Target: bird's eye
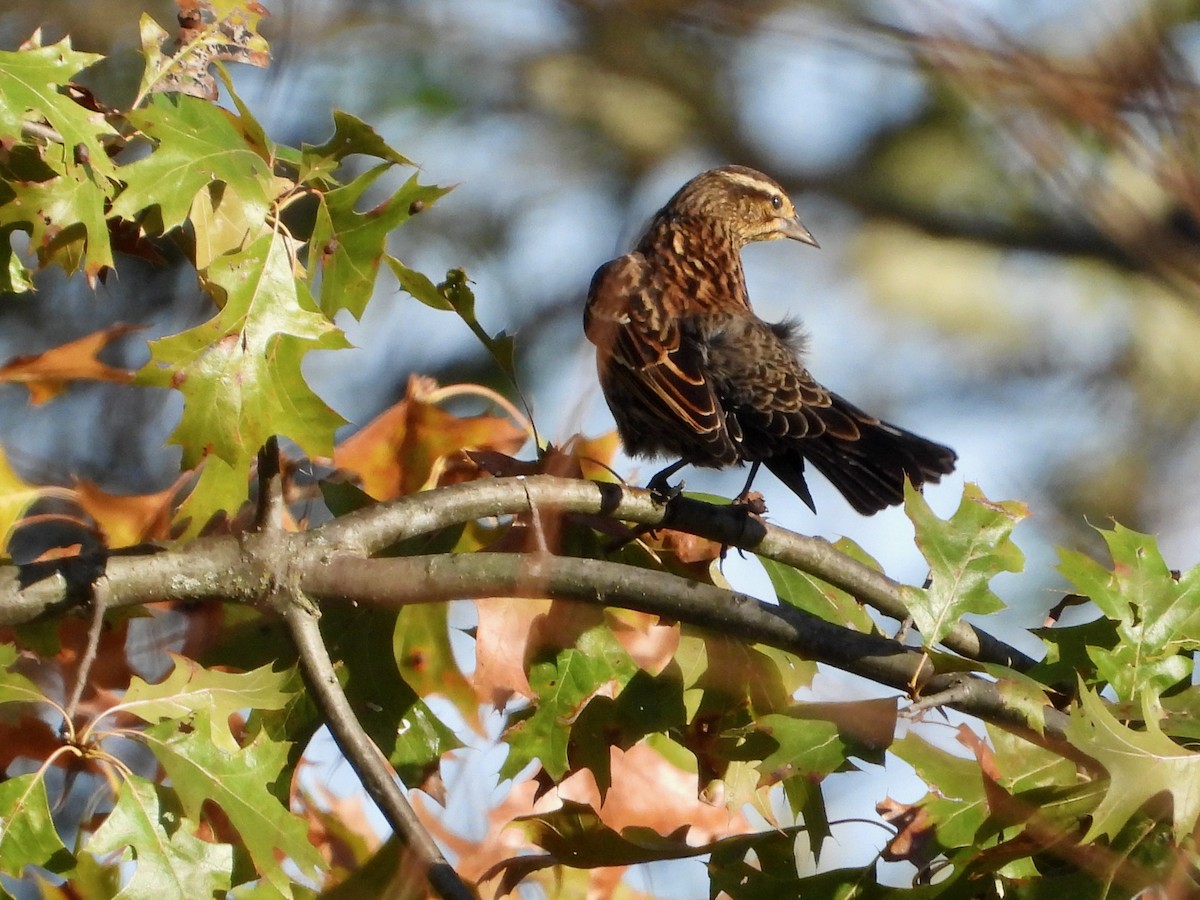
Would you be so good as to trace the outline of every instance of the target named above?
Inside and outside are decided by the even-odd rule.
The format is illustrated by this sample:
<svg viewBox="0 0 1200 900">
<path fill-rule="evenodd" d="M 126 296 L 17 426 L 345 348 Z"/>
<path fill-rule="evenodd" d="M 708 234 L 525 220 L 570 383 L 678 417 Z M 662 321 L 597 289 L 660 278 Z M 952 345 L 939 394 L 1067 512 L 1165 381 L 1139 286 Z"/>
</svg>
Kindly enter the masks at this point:
<svg viewBox="0 0 1200 900">
<path fill-rule="evenodd" d="M 778 195 L 774 195 L 771 199 L 771 204 L 774 210 L 779 210 L 782 206 L 782 198 Z"/>
</svg>

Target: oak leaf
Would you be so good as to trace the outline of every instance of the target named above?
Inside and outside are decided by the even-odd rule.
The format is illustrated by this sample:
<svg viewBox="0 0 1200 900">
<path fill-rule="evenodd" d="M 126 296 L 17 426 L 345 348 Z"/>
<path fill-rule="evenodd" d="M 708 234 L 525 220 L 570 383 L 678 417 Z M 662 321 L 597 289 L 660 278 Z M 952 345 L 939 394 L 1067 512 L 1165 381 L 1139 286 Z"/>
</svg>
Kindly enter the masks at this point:
<svg viewBox="0 0 1200 900">
<path fill-rule="evenodd" d="M 134 325 L 117 324 L 37 354 L 16 356 L 0 367 L 0 382 L 20 384 L 29 391 L 30 401 L 33 405 L 40 405 L 60 395 L 71 381 L 97 381 L 126 384 L 133 380 L 134 374 L 128 370 L 107 365 L 99 360 L 98 353 L 115 340 L 137 329 Z"/>
</svg>

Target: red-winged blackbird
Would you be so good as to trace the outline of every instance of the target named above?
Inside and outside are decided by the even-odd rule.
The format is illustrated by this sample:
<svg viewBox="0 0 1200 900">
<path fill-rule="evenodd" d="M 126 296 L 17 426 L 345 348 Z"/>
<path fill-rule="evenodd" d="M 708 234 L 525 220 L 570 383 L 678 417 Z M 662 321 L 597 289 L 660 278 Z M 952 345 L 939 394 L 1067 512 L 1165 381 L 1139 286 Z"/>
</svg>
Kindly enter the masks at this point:
<svg viewBox="0 0 1200 900">
<path fill-rule="evenodd" d="M 739 250 L 749 242 L 787 238 L 818 246 L 781 187 L 769 177 L 746 167 L 728 166 L 707 171 L 685 184 L 655 217 L 633 252 L 604 264 L 592 279 L 585 314 L 585 332 L 596 346 L 599 378 L 626 450 L 635 455 L 681 457 L 650 480 L 652 490 L 671 494 L 667 479 L 687 463 L 716 468 L 751 462 L 743 497 L 762 463 L 816 512 L 803 472 L 806 460 L 822 473 L 858 512 L 868 515 L 902 501 L 905 475 L 917 487 L 953 471 L 955 451 L 872 417 L 815 381 L 800 362 L 806 340 L 797 322 L 770 324 L 755 316 L 749 302 Z"/>
</svg>

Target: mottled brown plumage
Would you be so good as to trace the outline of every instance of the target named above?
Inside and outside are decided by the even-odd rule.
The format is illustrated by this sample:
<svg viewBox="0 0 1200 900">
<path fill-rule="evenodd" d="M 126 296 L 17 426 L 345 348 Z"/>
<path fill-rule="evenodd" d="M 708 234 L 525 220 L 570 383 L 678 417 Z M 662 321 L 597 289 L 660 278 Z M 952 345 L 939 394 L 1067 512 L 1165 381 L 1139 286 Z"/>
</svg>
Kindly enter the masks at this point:
<svg viewBox="0 0 1200 900">
<path fill-rule="evenodd" d="M 867 515 L 902 501 L 905 475 L 917 486 L 951 472 L 957 455 L 951 450 L 873 417 L 818 384 L 801 364 L 805 341 L 795 323 L 766 324 L 750 308 L 740 256 L 741 248 L 754 241 L 789 238 L 817 246 L 781 187 L 765 175 L 744 167 L 730 166 L 707 171 L 687 183 L 657 214 L 635 250 L 600 267 L 590 287 L 584 322 L 587 335 L 596 346 L 600 381 L 626 450 L 634 455 L 679 457 L 651 481 L 651 486 L 663 491 L 667 477 L 686 464 L 720 467 L 752 462 L 751 481 L 759 463 L 766 466 L 816 511 L 804 477 L 805 459 L 827 477 L 857 511 Z"/>
</svg>

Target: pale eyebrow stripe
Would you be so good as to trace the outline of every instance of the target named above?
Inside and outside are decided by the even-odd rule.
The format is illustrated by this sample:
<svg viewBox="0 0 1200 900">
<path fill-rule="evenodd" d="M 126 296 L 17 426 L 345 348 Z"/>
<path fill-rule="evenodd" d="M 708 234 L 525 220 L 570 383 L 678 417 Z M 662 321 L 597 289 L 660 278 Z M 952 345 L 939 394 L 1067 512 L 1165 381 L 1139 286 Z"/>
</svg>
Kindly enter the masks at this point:
<svg viewBox="0 0 1200 900">
<path fill-rule="evenodd" d="M 772 184 L 762 179 L 737 172 L 731 172 L 727 171 L 722 173 L 725 178 L 741 187 L 772 196 L 778 193 L 778 189 Z"/>
</svg>

